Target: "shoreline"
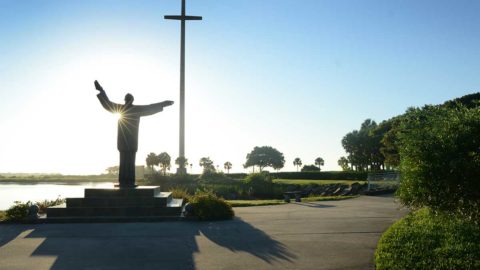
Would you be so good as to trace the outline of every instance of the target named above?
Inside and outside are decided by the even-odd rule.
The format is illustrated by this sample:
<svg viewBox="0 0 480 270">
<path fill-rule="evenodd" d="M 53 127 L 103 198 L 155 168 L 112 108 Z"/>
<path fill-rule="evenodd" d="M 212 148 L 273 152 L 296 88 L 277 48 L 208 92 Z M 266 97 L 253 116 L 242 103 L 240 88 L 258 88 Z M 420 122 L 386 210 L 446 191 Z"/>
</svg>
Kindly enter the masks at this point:
<svg viewBox="0 0 480 270">
<path fill-rule="evenodd" d="M 47 184 L 52 184 L 75 185 L 80 185 L 86 183 L 100 183 L 105 182 L 112 183 L 116 183 L 119 181 L 116 179 L 104 179 L 106 178 L 98 179 L 63 179 L 59 178 L 45 179 L 13 179 L 9 178 L 7 179 L 0 179 L 0 184 L 13 184 L 24 185 Z"/>
</svg>

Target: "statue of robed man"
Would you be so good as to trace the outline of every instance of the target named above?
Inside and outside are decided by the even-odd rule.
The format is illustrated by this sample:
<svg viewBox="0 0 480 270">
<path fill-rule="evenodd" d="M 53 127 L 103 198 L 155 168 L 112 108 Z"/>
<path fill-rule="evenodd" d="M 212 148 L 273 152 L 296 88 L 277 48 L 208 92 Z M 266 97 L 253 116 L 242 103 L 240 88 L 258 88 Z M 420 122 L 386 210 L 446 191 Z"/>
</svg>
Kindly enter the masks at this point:
<svg viewBox="0 0 480 270">
<path fill-rule="evenodd" d="M 145 116 L 152 115 L 162 111 L 164 107 L 172 105 L 174 101 L 165 101 L 148 105 L 133 105 L 134 97 L 129 93 L 125 95 L 125 104 L 118 104 L 110 101 L 101 85 L 95 80 L 95 88 L 100 92 L 97 96 L 101 104 L 107 111 L 121 114 L 118 123 L 117 148 L 120 153 L 119 180 L 119 188 L 126 188 L 135 187 L 135 159 L 138 146 L 138 137 L 140 117 Z"/>
</svg>

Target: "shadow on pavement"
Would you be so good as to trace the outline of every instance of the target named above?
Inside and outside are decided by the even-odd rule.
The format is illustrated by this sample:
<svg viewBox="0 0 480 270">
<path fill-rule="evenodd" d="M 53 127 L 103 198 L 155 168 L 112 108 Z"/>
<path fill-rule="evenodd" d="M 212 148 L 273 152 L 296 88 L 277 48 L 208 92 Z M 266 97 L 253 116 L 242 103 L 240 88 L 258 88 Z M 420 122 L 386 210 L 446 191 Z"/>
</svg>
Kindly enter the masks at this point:
<svg viewBox="0 0 480 270">
<path fill-rule="evenodd" d="M 324 205 L 316 203 L 308 202 L 294 202 L 291 204 L 294 204 L 304 206 L 315 208 L 329 208 L 334 207 L 336 206 L 330 205 Z"/>
<path fill-rule="evenodd" d="M 237 218 L 233 221 L 211 223 L 206 226 L 202 226 L 200 230 L 203 235 L 213 242 L 234 252 L 240 251 L 247 252 L 269 263 L 280 260 L 292 262 L 296 257 L 293 253 L 289 252 L 285 245 L 280 242 L 273 239 L 268 235 L 262 231 L 245 222 L 239 218 Z"/>
<path fill-rule="evenodd" d="M 26 226 L 22 225 L 10 225 L 6 227 L 0 227 L 0 249 L 19 236 L 23 238 L 43 238 L 42 242 L 36 247 L 30 256 L 54 256 L 56 259 L 49 269 L 59 270 L 68 269 L 196 269 L 193 254 L 200 251 L 195 238 L 203 235 L 212 242 L 233 252 L 246 252 L 263 260 L 268 263 L 281 260 L 290 261 L 296 258 L 283 244 L 273 239 L 269 235 L 238 218 L 230 221 L 214 222 L 182 222 L 136 223 L 58 224 L 46 224 Z M 201 252 L 209 252 L 208 249 Z"/>
<path fill-rule="evenodd" d="M 21 234 L 33 228 L 33 226 L 31 225 L 17 224 L 0 224 L 0 248 L 16 238 Z"/>
</svg>

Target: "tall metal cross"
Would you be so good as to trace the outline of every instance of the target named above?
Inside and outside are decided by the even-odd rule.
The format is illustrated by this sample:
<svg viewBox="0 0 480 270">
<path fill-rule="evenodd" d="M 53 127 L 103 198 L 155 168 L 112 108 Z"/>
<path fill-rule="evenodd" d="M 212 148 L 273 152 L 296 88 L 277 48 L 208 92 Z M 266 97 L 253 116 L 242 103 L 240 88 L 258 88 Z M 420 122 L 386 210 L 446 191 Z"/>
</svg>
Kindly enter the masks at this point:
<svg viewBox="0 0 480 270">
<path fill-rule="evenodd" d="M 184 163 L 185 157 L 185 21 L 190 20 L 202 20 L 202 16 L 190 16 L 186 15 L 185 8 L 185 0 L 182 0 L 182 11 L 181 15 L 168 15 L 164 16 L 164 19 L 175 20 L 181 20 L 181 44 L 180 67 L 180 116 L 179 155 L 180 164 L 176 174 L 186 174 L 185 161 Z"/>
</svg>

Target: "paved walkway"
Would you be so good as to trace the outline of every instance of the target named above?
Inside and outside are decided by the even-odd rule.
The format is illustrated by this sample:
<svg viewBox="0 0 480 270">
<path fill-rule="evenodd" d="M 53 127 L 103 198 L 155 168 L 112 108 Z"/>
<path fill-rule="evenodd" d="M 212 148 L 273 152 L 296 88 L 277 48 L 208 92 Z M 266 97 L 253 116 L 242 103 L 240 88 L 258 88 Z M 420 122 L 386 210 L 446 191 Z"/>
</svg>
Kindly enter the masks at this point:
<svg viewBox="0 0 480 270">
<path fill-rule="evenodd" d="M 294 203 L 286 205 L 239 208 L 235 208 L 237 219 L 230 221 L 208 223 L 204 222 L 192 222 L 76 224 L 4 225 L 0 225 L 0 269 L 33 269 L 37 270 L 48 269 L 64 270 L 87 269 L 314 269 L 373 269 L 373 254 L 379 237 L 392 223 L 407 212 L 400 210 L 391 197 L 370 197 L 364 196 L 349 200 L 312 203 Z"/>
</svg>

